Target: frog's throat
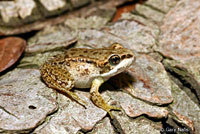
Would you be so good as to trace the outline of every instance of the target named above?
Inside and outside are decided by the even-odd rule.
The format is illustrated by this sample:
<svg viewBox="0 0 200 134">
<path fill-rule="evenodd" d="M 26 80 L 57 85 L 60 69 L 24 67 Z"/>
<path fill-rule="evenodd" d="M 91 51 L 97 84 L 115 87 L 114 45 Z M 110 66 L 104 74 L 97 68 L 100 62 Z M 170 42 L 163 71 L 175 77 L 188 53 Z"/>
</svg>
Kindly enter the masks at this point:
<svg viewBox="0 0 200 134">
<path fill-rule="evenodd" d="M 133 64 L 134 60 L 134 58 L 130 58 L 122 61 L 117 65 L 110 71 L 103 74 L 101 74 L 101 77 L 105 78 L 110 77 L 111 77 L 122 72 L 126 69 Z"/>
</svg>

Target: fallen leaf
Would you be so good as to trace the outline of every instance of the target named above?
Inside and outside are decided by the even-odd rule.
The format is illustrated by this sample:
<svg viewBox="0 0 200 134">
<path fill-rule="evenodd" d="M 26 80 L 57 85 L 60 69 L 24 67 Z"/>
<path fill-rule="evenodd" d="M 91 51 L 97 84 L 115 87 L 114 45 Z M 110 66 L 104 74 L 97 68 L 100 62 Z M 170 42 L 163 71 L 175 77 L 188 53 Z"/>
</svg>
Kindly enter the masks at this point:
<svg viewBox="0 0 200 134">
<path fill-rule="evenodd" d="M 0 42 L 0 71 L 1 72 L 13 65 L 19 58 L 22 54 L 26 46 L 26 41 L 20 38 L 16 37 L 6 37 L 8 38 L 1 39 Z"/>
</svg>

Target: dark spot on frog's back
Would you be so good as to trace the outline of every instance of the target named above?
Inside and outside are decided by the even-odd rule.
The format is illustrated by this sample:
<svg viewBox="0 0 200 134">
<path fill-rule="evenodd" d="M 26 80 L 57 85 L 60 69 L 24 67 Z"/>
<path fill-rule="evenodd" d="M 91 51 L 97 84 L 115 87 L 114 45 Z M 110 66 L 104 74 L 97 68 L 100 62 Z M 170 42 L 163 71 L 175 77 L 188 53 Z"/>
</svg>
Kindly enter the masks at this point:
<svg viewBox="0 0 200 134">
<path fill-rule="evenodd" d="M 93 63 L 93 61 L 91 60 L 86 60 L 87 63 Z"/>
<path fill-rule="evenodd" d="M 77 59 L 72 59 L 73 62 L 77 62 Z"/>
<path fill-rule="evenodd" d="M 71 52 L 70 55 L 74 55 L 75 53 L 76 52 Z"/>
<path fill-rule="evenodd" d="M 84 49 L 83 53 L 87 53 L 89 51 L 85 50 Z"/>
<path fill-rule="evenodd" d="M 77 51 L 77 49 L 73 48 L 71 49 L 69 50 L 71 51 Z"/>
<path fill-rule="evenodd" d="M 65 58 L 69 58 L 69 55 L 66 54 L 64 58 L 67 59 Z"/>
<path fill-rule="evenodd" d="M 61 60 L 56 62 L 58 63 L 56 64 L 60 64 L 61 65 L 65 63 L 65 60 Z M 56 65 L 54 62 L 53 65 Z"/>
<path fill-rule="evenodd" d="M 107 63 L 109 62 L 104 62 L 104 67 Z"/>
<path fill-rule="evenodd" d="M 99 52 L 93 52 L 93 55 L 95 55 Z"/>
<path fill-rule="evenodd" d="M 77 60 L 80 62 L 84 62 L 84 59 L 80 58 Z"/>
</svg>

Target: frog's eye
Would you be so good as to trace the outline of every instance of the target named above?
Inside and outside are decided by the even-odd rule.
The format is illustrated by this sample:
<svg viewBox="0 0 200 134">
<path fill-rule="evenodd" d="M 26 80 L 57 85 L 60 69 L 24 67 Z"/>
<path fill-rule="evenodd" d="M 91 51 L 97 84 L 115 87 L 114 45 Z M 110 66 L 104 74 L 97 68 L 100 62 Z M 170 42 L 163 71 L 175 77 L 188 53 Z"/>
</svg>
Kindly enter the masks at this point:
<svg viewBox="0 0 200 134">
<path fill-rule="evenodd" d="M 109 59 L 109 63 L 112 65 L 117 65 L 120 61 L 120 57 L 117 55 L 112 55 Z"/>
</svg>

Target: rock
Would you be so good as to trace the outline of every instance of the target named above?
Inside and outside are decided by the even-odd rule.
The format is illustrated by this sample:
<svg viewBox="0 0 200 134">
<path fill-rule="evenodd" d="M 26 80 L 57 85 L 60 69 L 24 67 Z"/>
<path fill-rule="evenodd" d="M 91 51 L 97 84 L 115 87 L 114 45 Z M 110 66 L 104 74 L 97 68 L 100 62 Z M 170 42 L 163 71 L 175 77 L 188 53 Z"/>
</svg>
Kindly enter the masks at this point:
<svg viewBox="0 0 200 134">
<path fill-rule="evenodd" d="M 62 21 L 65 23 L 55 26 L 50 26 L 39 32 L 29 40 L 25 55 L 20 61 L 16 69 L 0 77 L 0 86 L 1 90 L 0 105 L 0 117 L 3 122 L 0 127 L 2 133 L 52 133 L 59 134 L 68 133 L 72 134 L 95 133 L 142 133 L 168 133 L 172 132 L 179 133 L 199 133 L 199 120 L 200 115 L 198 99 L 199 95 L 199 69 L 198 28 L 199 0 L 190 0 L 173 1 L 169 0 L 162 1 L 156 0 L 149 0 L 137 5 L 135 11 L 122 15 L 121 19 L 115 22 L 108 23 L 112 16 L 114 11 L 113 6 L 125 2 L 122 0 L 116 1 L 112 0 L 105 4 L 101 1 L 96 2 L 98 6 L 91 6 L 91 8 L 83 8 L 80 11 L 67 16 L 74 19 Z M 89 89 L 72 89 L 76 94 L 88 104 L 85 108 L 72 100 L 66 95 L 47 87 L 40 78 L 40 74 L 38 70 L 43 63 L 51 57 L 61 53 L 71 47 L 100 48 L 109 46 L 117 42 L 134 51 L 136 58 L 135 62 L 129 69 L 106 82 L 101 86 L 100 91 L 103 98 L 111 105 L 121 107 L 122 111 L 111 111 L 115 118 L 112 120 L 107 113 L 93 104 L 90 99 Z M 109 14 L 103 15 L 104 11 Z M 72 18 L 76 13 L 76 17 Z M 85 3 L 90 3 L 86 0 Z"/>
<path fill-rule="evenodd" d="M 173 60 L 165 60 L 164 63 L 167 69 L 177 74 L 188 83 L 190 84 L 195 91 L 197 95 L 199 100 L 200 100 L 200 78 L 199 74 L 200 74 L 199 68 L 200 63 L 200 59 L 199 30 L 200 32 L 199 25 L 200 20 L 199 15 L 200 11 L 198 7 L 200 6 L 200 2 L 197 0 L 190 1 L 188 0 L 183 0 L 178 2 L 176 6 L 175 6 L 172 11 L 171 9 L 165 17 L 163 23 L 161 27 L 161 33 L 159 37 L 159 45 L 157 49 L 160 52 L 165 56 L 172 59 Z"/>
<path fill-rule="evenodd" d="M 75 134 L 80 130 L 88 131 L 92 129 L 97 122 L 101 120 L 105 116 L 106 112 L 101 109 L 96 107 L 90 100 L 89 97 L 89 93 L 79 92 L 81 91 L 75 93 L 78 94 L 80 98 L 87 102 L 87 104 L 88 104 L 86 109 L 82 106 L 78 104 L 76 103 L 78 102 L 71 102 L 73 101 L 64 95 L 60 94 L 58 96 L 59 111 L 54 115 L 51 118 L 48 122 L 49 123 L 45 124 L 34 132 L 41 134 L 51 133 L 58 134 L 68 133 L 71 134 Z"/>
<path fill-rule="evenodd" d="M 171 83 L 166 71 L 161 63 L 156 61 L 152 58 L 150 56 L 144 55 L 138 55 L 136 58 L 135 64 L 132 65 L 123 76 L 119 75 L 116 79 L 113 79 L 115 84 L 116 85 L 120 86 L 119 78 L 125 78 L 127 82 L 122 83 L 121 86 L 122 87 L 131 94 L 135 97 L 155 104 L 158 105 L 162 105 L 172 103 L 173 99 L 171 91 Z M 129 83 L 129 84 L 126 83 L 130 82 Z"/>
<path fill-rule="evenodd" d="M 57 110 L 58 106 L 56 102 L 56 96 L 55 92 L 51 89 L 47 88 L 45 84 L 40 80 L 40 73 L 38 70 L 32 69 L 16 69 L 11 72 L 10 72 L 3 77 L 0 82 L 0 118 L 1 121 L 0 126 L 0 132 L 3 133 L 18 133 L 29 132 L 31 131 L 39 125 L 44 122 L 48 115 L 51 114 Z"/>
</svg>

